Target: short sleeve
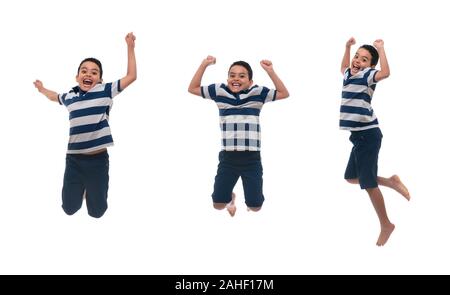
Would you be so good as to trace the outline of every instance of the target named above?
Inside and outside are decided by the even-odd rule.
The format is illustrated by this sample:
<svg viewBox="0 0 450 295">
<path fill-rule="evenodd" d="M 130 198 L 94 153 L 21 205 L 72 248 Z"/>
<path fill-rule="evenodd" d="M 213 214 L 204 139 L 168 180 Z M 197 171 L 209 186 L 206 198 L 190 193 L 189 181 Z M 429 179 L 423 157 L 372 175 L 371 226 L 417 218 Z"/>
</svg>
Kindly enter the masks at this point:
<svg viewBox="0 0 450 295">
<path fill-rule="evenodd" d="M 378 71 L 379 70 L 373 69 L 372 68 L 369 72 L 369 75 L 367 77 L 367 82 L 368 86 L 371 86 L 377 83 L 376 79 L 375 81 L 375 76 Z"/>
<path fill-rule="evenodd" d="M 61 105 L 65 105 L 64 102 L 65 102 L 65 98 L 67 95 L 67 93 L 62 93 L 64 94 L 58 94 L 57 99 L 58 97 L 58 103 Z"/>
<path fill-rule="evenodd" d="M 113 98 L 121 92 L 123 90 L 120 87 L 120 80 L 118 80 L 109 84 L 111 84 L 111 98 Z"/>
<path fill-rule="evenodd" d="M 270 89 L 266 87 L 261 87 L 263 88 L 261 93 L 266 95 L 265 96 L 264 103 L 265 103 L 277 100 L 276 99 L 276 97 L 277 91 L 274 89 Z"/>
<path fill-rule="evenodd" d="M 212 84 L 210 85 L 201 87 L 201 96 L 206 99 L 208 99 L 215 100 L 217 96 L 217 88 L 218 90 L 221 84 Z"/>
</svg>

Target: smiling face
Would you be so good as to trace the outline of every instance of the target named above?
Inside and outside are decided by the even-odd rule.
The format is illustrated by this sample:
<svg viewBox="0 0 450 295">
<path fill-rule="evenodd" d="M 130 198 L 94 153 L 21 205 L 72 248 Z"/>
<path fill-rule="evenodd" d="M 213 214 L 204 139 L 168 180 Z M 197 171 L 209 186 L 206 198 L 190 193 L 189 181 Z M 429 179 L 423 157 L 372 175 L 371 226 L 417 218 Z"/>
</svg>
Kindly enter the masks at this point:
<svg viewBox="0 0 450 295">
<path fill-rule="evenodd" d="M 351 74 L 354 75 L 368 67 L 374 67 L 375 65 L 371 66 L 372 55 L 371 55 L 369 51 L 363 48 L 359 48 L 356 53 L 351 62 L 351 66 L 350 71 L 351 69 Z"/>
<path fill-rule="evenodd" d="M 243 90 L 250 88 L 253 82 L 249 77 L 249 73 L 245 67 L 239 65 L 235 65 L 230 68 L 227 81 L 228 87 L 233 93 L 237 93 Z"/>
<path fill-rule="evenodd" d="M 102 82 L 102 80 L 100 76 L 100 70 L 99 66 L 95 63 L 90 61 L 84 61 L 80 66 L 76 79 L 81 90 L 87 92 L 97 84 Z"/>
</svg>

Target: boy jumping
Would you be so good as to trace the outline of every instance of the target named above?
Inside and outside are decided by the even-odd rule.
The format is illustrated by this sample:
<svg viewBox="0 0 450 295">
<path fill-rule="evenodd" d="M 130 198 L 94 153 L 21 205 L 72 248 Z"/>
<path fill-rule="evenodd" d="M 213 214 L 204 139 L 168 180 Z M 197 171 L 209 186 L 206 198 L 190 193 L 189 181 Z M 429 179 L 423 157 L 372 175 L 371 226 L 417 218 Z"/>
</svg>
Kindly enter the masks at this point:
<svg viewBox="0 0 450 295">
<path fill-rule="evenodd" d="M 358 49 L 350 64 L 350 47 L 355 44 L 355 38 L 350 38 L 347 42 L 341 65 L 341 71 L 344 76 L 340 114 L 340 129 L 351 131 L 350 140 L 353 146 L 345 173 L 345 178 L 349 183 L 358 184 L 367 191 L 379 219 L 381 230 L 376 245 L 383 246 L 388 240 L 396 226 L 388 219 L 383 196 L 378 185 L 385 186 L 395 190 L 409 201 L 410 197 L 409 192 L 396 174 L 387 179 L 378 175 L 378 156 L 383 136 L 379 127 L 377 119 L 371 105 L 371 100 L 377 83 L 391 75 L 385 52 L 383 40 L 377 39 L 372 45 L 363 45 Z M 374 69 L 380 58 L 380 70 Z"/>
</svg>

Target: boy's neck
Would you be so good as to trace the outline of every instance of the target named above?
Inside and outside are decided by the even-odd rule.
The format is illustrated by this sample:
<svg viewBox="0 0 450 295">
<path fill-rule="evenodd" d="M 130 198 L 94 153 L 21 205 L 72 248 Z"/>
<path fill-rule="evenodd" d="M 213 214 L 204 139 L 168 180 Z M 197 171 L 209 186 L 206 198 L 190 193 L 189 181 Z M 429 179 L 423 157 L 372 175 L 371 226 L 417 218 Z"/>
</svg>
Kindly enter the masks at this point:
<svg viewBox="0 0 450 295">
<path fill-rule="evenodd" d="M 73 87 L 72 89 L 75 93 L 79 93 L 79 94 L 83 95 L 87 93 L 88 92 L 83 90 L 78 86 Z"/>
<path fill-rule="evenodd" d="M 232 92 L 231 89 L 227 86 L 226 86 L 229 91 L 235 95 L 248 93 L 250 89 L 253 89 L 251 88 L 258 86 L 256 85 L 252 85 L 251 87 L 244 89 L 241 90 L 237 92 Z"/>
</svg>

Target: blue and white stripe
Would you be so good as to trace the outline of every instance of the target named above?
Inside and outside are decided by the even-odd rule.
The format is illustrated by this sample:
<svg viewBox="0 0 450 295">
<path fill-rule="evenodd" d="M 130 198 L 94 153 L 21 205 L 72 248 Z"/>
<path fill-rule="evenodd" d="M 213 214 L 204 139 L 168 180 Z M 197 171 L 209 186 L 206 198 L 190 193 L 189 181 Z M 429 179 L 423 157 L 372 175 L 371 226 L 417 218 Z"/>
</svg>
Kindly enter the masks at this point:
<svg viewBox="0 0 450 295">
<path fill-rule="evenodd" d="M 261 136 L 259 118 L 260 112 L 264 103 L 276 100 L 276 90 L 265 87 L 261 87 L 256 85 L 248 89 L 235 94 L 224 84 L 213 84 L 208 86 L 202 86 L 201 91 L 204 98 L 214 100 L 219 109 L 220 124 L 222 139 L 222 150 L 229 151 L 260 151 L 261 145 Z"/>
<path fill-rule="evenodd" d="M 364 130 L 378 127 L 378 121 L 371 105 L 371 101 L 376 87 L 375 74 L 378 71 L 372 68 L 367 68 L 359 72 L 355 75 L 351 76 L 349 67 L 344 74 L 341 105 L 340 110 L 340 129 L 353 131 Z"/>
<path fill-rule="evenodd" d="M 69 112 L 70 128 L 70 134 L 67 153 L 72 154 L 90 153 L 113 145 L 113 140 L 109 124 L 109 113 L 112 107 L 113 102 L 112 98 L 120 93 L 120 80 L 112 83 L 100 84 L 95 86 L 87 92 L 80 91 L 78 87 L 74 87 L 70 92 L 58 95 L 59 103 L 65 105 Z"/>
</svg>

